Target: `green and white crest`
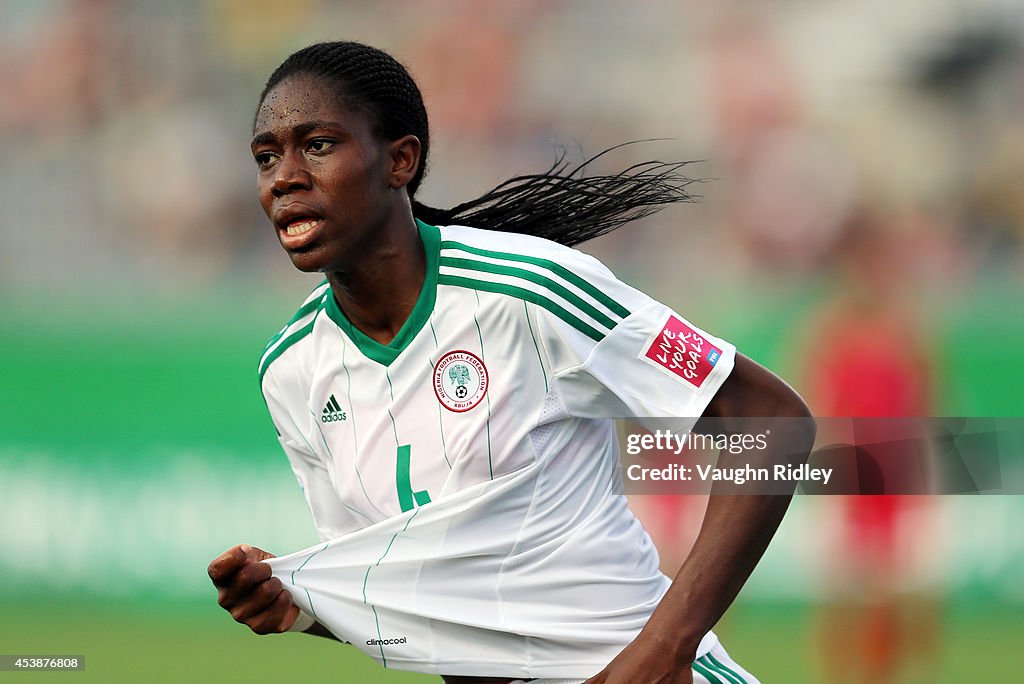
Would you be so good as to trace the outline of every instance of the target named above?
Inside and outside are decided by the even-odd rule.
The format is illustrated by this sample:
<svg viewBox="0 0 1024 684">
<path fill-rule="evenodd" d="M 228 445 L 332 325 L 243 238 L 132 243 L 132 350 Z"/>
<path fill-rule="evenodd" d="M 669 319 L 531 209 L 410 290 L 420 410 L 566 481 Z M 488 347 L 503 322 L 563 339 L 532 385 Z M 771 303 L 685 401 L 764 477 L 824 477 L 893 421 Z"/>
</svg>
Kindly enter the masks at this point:
<svg viewBox="0 0 1024 684">
<path fill-rule="evenodd" d="M 436 396 L 443 406 L 454 412 L 465 412 L 475 407 L 484 397 L 488 384 L 487 370 L 481 359 L 471 352 L 459 350 L 450 352 L 442 356 L 434 368 L 434 388 Z"/>
</svg>

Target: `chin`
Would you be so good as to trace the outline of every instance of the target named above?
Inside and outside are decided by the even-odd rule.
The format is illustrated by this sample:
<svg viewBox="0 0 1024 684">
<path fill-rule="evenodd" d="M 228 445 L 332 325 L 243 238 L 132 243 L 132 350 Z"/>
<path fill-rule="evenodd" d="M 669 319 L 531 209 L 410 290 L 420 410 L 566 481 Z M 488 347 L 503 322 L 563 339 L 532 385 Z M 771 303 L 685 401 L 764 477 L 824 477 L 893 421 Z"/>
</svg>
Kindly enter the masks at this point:
<svg viewBox="0 0 1024 684">
<path fill-rule="evenodd" d="M 319 255 L 314 252 L 297 252 L 288 254 L 294 267 L 298 270 L 306 273 L 327 272 L 329 269 L 328 261 L 324 259 Z"/>
</svg>

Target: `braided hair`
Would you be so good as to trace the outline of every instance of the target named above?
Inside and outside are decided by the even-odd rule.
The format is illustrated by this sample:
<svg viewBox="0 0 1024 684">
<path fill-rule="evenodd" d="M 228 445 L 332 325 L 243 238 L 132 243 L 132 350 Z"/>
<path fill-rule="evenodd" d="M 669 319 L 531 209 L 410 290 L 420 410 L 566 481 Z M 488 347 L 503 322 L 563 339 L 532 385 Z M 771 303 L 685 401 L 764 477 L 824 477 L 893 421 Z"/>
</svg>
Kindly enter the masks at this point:
<svg viewBox="0 0 1024 684">
<path fill-rule="evenodd" d="M 305 74 L 326 79 L 338 87 L 348 107 L 369 115 L 374 134 L 385 140 L 395 140 L 410 133 L 420 140 L 421 158 L 416 174 L 406 187 L 412 203 L 413 216 L 434 225 L 461 224 L 478 228 L 540 236 L 569 246 L 597 237 L 631 221 L 651 215 L 667 204 L 694 201 L 684 188 L 694 181 L 679 172 L 688 162 L 644 161 L 612 175 L 586 175 L 585 168 L 597 159 L 624 145 L 615 146 L 572 166 L 563 151 L 545 172 L 511 177 L 480 197 L 446 209 L 431 208 L 414 199 L 426 171 L 430 144 L 428 119 L 421 92 L 407 70 L 388 53 L 354 41 L 316 43 L 291 54 L 270 76 L 260 96 L 259 105 L 276 85 L 292 75 Z"/>
</svg>

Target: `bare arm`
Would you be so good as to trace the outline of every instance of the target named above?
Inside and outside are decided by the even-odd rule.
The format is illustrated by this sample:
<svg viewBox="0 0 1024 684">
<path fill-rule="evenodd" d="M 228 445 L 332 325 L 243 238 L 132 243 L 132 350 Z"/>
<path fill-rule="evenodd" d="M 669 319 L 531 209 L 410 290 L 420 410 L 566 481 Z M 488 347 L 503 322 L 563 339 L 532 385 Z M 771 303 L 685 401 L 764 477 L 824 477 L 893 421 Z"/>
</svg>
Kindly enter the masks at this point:
<svg viewBox="0 0 1024 684">
<path fill-rule="evenodd" d="M 687 684 L 692 681 L 691 667 L 701 638 L 719 620 L 753 570 L 774 535 L 791 501 L 791 491 L 784 495 L 741 494 L 743 487 L 724 482 L 716 483 L 695 545 L 657 608 L 637 638 L 588 684 L 655 682 Z M 742 429 L 744 417 L 794 417 L 802 420 L 780 422 L 765 450 L 730 454 L 724 449 L 719 458 L 719 467 L 732 463 L 770 466 L 776 463 L 805 461 L 814 443 L 814 426 L 807 406 L 796 392 L 774 374 L 747 358 L 737 354 L 735 368 L 707 408 L 704 417 L 720 419 L 726 428 Z"/>
</svg>

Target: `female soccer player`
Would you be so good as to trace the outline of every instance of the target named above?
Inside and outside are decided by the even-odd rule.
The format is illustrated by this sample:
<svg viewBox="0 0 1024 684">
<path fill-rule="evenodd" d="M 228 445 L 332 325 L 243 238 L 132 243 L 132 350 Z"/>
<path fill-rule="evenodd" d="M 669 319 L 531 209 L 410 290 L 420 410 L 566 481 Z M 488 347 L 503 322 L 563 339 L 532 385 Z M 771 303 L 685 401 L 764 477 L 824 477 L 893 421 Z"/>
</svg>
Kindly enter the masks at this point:
<svg viewBox="0 0 1024 684">
<path fill-rule="evenodd" d="M 315 44 L 292 55 L 272 74 L 260 99 L 252 138 L 260 201 L 295 267 L 327 276 L 267 347 L 259 363 L 260 384 L 281 442 L 309 503 L 322 545 L 311 552 L 280 558 L 245 544 L 230 548 L 208 567 L 222 607 L 259 634 L 302 630 L 352 643 L 390 667 L 441 674 L 447 682 L 597 682 L 749 683 L 758 681 L 730 658 L 711 631 L 765 550 L 788 506 L 789 496 L 746 496 L 723 490 L 711 498 L 697 543 L 673 581 L 658 572 L 657 553 L 622 497 L 613 417 L 697 417 L 808 416 L 804 403 L 783 381 L 662 305 L 619 281 L 595 259 L 568 247 L 685 197 L 678 165 L 647 163 L 613 176 L 583 177 L 558 163 L 545 174 L 514 178 L 479 199 L 444 211 L 414 201 L 430 151 L 427 117 L 419 90 L 405 69 L 387 54 L 355 42 Z M 789 459 L 805 459 L 813 438 L 810 429 L 784 446 Z M 773 447 L 756 457 L 781 459 L 784 450 Z"/>
</svg>

